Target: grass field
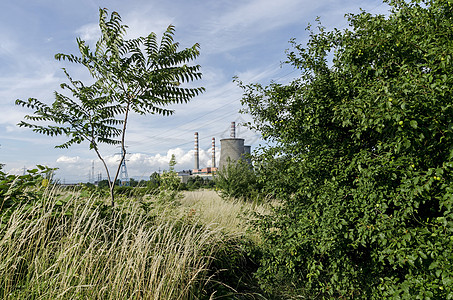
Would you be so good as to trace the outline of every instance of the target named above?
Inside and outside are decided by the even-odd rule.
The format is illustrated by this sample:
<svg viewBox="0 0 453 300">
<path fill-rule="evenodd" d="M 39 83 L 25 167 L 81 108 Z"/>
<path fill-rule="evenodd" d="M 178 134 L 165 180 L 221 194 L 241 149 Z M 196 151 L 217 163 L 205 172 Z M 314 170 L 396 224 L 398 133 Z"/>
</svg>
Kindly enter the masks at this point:
<svg viewBox="0 0 453 300">
<path fill-rule="evenodd" d="M 163 203 L 150 196 L 145 199 L 122 197 L 114 211 L 104 204 L 107 200 L 83 193 L 62 191 L 55 187 L 48 189 L 40 201 L 22 205 L 14 210 L 0 231 L 0 299 L 225 299 L 264 299 L 254 286 L 246 286 L 252 277 L 247 272 L 247 262 L 241 241 L 257 241 L 258 237 L 247 233 L 247 220 L 253 210 L 263 212 L 269 209 L 262 205 L 255 205 L 236 200 L 227 201 L 222 199 L 213 191 L 186 192 L 184 196 L 170 203 Z M 235 285 L 235 276 L 242 282 Z M 240 266 L 235 264 L 244 264 L 244 275 Z M 222 282 L 226 278 L 232 282 Z"/>
</svg>

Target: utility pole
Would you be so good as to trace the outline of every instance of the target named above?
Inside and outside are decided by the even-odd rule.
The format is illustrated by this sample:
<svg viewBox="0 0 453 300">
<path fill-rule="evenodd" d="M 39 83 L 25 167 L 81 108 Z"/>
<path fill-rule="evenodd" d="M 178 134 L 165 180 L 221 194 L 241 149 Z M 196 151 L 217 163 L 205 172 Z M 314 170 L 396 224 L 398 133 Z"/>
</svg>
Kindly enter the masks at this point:
<svg viewBox="0 0 453 300">
<path fill-rule="evenodd" d="M 91 175 L 91 179 L 93 184 L 95 183 L 94 170 L 94 160 L 92 160 L 92 164 Z"/>
<path fill-rule="evenodd" d="M 119 185 L 122 186 L 128 186 L 130 185 L 130 181 L 128 175 L 126 164 L 126 159 L 124 159 L 121 164 L 120 171 L 120 181 Z M 122 158 L 124 154 L 122 146 L 121 149 L 121 156 Z"/>
</svg>

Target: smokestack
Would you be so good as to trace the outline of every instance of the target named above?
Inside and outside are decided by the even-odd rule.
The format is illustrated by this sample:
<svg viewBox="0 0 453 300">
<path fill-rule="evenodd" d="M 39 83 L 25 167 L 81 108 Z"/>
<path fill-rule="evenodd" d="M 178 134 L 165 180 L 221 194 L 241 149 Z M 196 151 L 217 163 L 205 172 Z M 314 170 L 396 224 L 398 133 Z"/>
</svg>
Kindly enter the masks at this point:
<svg viewBox="0 0 453 300">
<path fill-rule="evenodd" d="M 198 138 L 198 132 L 195 132 L 195 152 L 194 156 L 195 160 L 195 169 L 198 170 L 199 168 L 199 155 Z"/>
<path fill-rule="evenodd" d="M 235 128 L 236 126 L 235 127 L 235 122 L 231 122 L 231 126 L 230 135 L 231 138 L 236 138 Z"/>
<path fill-rule="evenodd" d="M 212 141 L 212 168 L 215 168 L 216 167 L 215 152 L 215 139 L 213 136 Z"/>
</svg>

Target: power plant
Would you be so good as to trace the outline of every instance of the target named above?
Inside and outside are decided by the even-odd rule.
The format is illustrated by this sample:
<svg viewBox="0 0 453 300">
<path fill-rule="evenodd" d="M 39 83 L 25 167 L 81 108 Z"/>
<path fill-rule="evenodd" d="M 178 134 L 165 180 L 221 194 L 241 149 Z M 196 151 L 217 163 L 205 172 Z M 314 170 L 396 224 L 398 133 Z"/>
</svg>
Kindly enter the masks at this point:
<svg viewBox="0 0 453 300">
<path fill-rule="evenodd" d="M 250 159 L 245 157 L 246 155 L 251 153 L 251 146 L 244 145 L 245 141 L 243 138 L 236 138 L 236 126 L 235 122 L 232 122 L 230 128 L 230 138 L 225 138 L 220 140 L 220 160 L 217 168 L 215 153 L 215 137 L 212 138 L 212 160 L 211 167 L 200 168 L 199 151 L 199 136 L 198 132 L 195 132 L 194 137 L 194 169 L 190 171 L 182 171 L 178 173 L 183 182 L 187 182 L 187 179 L 191 176 L 197 176 L 206 177 L 211 179 L 216 172 L 224 167 L 229 163 L 233 163 L 239 160 L 243 159 L 249 163 L 251 163 Z"/>
<path fill-rule="evenodd" d="M 212 141 L 212 167 L 215 168 L 216 168 L 216 164 L 215 151 L 215 139 L 213 136 Z"/>
<path fill-rule="evenodd" d="M 219 165 L 220 170 L 230 162 L 235 162 L 241 159 L 244 159 L 245 154 L 250 154 L 251 150 L 251 146 L 244 145 L 245 141 L 244 139 L 236 137 L 236 126 L 235 122 L 231 122 L 230 138 L 221 139 L 221 155 Z"/>
<path fill-rule="evenodd" d="M 212 162 L 211 167 L 201 168 L 200 170 L 199 159 L 199 137 L 198 132 L 195 132 L 194 137 L 194 167 L 195 167 L 189 175 L 208 176 L 208 177 L 213 175 L 217 170 L 216 166 L 215 151 L 215 139 L 213 136 L 212 141 Z M 188 176 L 186 171 L 184 175 Z"/>
<path fill-rule="evenodd" d="M 194 157 L 195 163 L 194 170 L 198 170 L 199 168 L 199 155 L 198 132 L 195 132 L 195 139 L 194 148 L 195 152 L 194 153 Z"/>
</svg>

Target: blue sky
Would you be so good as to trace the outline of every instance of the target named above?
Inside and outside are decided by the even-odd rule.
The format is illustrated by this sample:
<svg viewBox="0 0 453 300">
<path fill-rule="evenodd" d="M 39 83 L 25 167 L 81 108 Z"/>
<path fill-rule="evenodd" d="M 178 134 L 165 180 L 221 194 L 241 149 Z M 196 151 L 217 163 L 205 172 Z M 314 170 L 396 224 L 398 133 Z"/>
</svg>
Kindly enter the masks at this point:
<svg viewBox="0 0 453 300">
<path fill-rule="evenodd" d="M 24 167 L 29 169 L 38 164 L 59 168 L 55 176 L 65 182 L 87 181 L 91 166 L 95 161 L 95 173 L 105 173 L 94 152 L 88 150 L 88 144 L 80 144 L 67 149 L 54 149 L 55 145 L 64 141 L 64 137 L 54 138 L 34 133 L 28 129 L 20 128 L 15 125 L 32 111 L 14 105 L 15 100 L 33 97 L 47 103 L 53 103 L 53 93 L 65 79 L 61 68 L 66 67 L 74 79 L 89 80 L 88 74 L 79 66 L 58 62 L 53 58 L 56 53 L 77 53 L 75 38 L 79 37 L 93 44 L 98 38 L 98 7 L 105 7 L 120 14 L 124 24 L 129 25 L 128 38 L 145 36 L 154 31 L 159 37 L 169 24 L 176 26 L 175 40 L 180 42 L 180 48 L 191 47 L 195 42 L 201 45 L 201 54 L 196 62 L 202 66 L 203 79 L 195 83 L 206 88 L 206 92 L 186 104 L 174 106 L 175 115 L 167 117 L 151 115 L 143 117 L 135 115 L 131 118 L 126 137 L 128 148 L 127 165 L 129 176 L 134 178 L 147 177 L 154 171 L 167 168 L 171 155 L 175 154 L 177 162 L 176 169 L 193 169 L 193 139 L 195 130 L 200 134 L 200 166 L 210 166 L 211 138 L 215 137 L 218 148 L 221 138 L 228 137 L 230 122 L 251 121 L 250 117 L 239 114 L 242 91 L 231 79 L 236 76 L 245 83 L 268 83 L 272 81 L 285 83 L 298 75 L 290 66 L 280 66 L 285 59 L 285 50 L 290 47 L 288 42 L 292 37 L 302 44 L 307 41 L 308 35 L 305 28 L 319 16 L 326 29 L 345 28 L 348 24 L 344 13 L 358 13 L 361 8 L 372 13 L 386 13 L 389 7 L 378 0 L 316 0 L 245 0 L 241 1 L 225 0 L 208 1 L 196 0 L 161 1 L 153 0 L 104 1 L 98 0 L 16 0 L 12 1 L 2 1 L 0 13 L 0 163 L 5 164 L 4 170 L 10 173 L 21 174 Z M 258 134 L 239 126 L 238 135 L 254 148 L 263 143 Z M 112 168 L 117 163 L 119 149 L 106 146 L 100 149 Z"/>
</svg>

